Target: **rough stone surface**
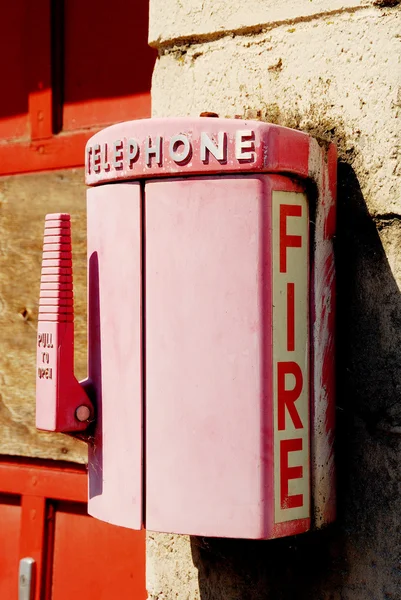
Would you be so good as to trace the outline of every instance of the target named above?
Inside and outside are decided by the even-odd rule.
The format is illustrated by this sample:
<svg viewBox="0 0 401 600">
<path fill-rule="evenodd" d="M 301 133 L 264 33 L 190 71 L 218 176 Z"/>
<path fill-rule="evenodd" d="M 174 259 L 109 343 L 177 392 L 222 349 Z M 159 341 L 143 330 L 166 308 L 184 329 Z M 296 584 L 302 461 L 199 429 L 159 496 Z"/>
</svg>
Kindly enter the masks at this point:
<svg viewBox="0 0 401 600">
<path fill-rule="evenodd" d="M 0 366 L 0 454 L 16 455 L 85 462 L 87 457 L 86 444 L 65 435 L 36 432 L 35 424 L 36 341 L 37 319 L 44 224 L 45 214 L 55 212 L 71 212 L 72 222 L 76 327 L 76 375 L 80 378 L 86 377 L 86 235 L 85 190 L 83 169 L 49 173 L 5 177 L 0 179 L 0 319 L 1 341 Z"/>
<path fill-rule="evenodd" d="M 193 563 L 191 555 L 191 544 L 189 536 L 177 536 L 152 532 L 148 531 L 146 540 L 147 556 L 147 580 L 148 600 L 200 600 L 197 578 L 197 570 Z"/>
<path fill-rule="evenodd" d="M 311 19 L 324 15 L 328 17 L 342 11 L 350 12 L 377 4 L 372 0 L 288 0 L 281 2 L 274 0 L 249 0 L 245 2 L 235 2 L 228 0 L 192 0 L 188 1 L 178 0 L 152 0 L 150 7 L 150 18 L 149 41 L 151 45 L 158 46 L 163 44 L 171 45 L 171 40 L 179 40 L 184 38 L 215 37 L 228 32 L 254 31 L 263 28 L 270 29 L 279 23 L 291 24 L 298 21 Z M 386 0 L 381 4 L 386 5 Z"/>
<path fill-rule="evenodd" d="M 203 111 L 212 111 L 222 116 L 256 118 L 296 128 L 336 142 L 339 146 L 340 156 L 355 168 L 371 213 L 401 212 L 401 189 L 399 183 L 401 170 L 401 11 L 395 8 L 378 16 L 376 8 L 371 10 L 303 23 L 291 28 L 281 26 L 265 34 L 224 38 L 212 42 L 175 47 L 164 50 L 157 63 L 153 79 L 152 98 L 154 116 L 198 115 Z"/>
<path fill-rule="evenodd" d="M 261 542 L 178 537 L 152 534 L 147 549 L 148 588 L 152 600 L 175 598 L 186 600 L 395 600 L 401 598 L 401 532 L 399 521 L 401 510 L 400 446 L 401 442 L 401 151 L 401 14 L 399 2 L 269 2 L 230 3 L 225 1 L 184 2 L 151 0 L 151 38 L 161 51 L 153 77 L 153 112 L 155 116 L 197 115 L 206 110 L 223 116 L 261 119 L 304 130 L 320 138 L 336 141 L 339 151 L 338 234 L 335 242 L 338 277 L 337 408 L 338 522 L 327 530 L 281 540 Z"/>
</svg>

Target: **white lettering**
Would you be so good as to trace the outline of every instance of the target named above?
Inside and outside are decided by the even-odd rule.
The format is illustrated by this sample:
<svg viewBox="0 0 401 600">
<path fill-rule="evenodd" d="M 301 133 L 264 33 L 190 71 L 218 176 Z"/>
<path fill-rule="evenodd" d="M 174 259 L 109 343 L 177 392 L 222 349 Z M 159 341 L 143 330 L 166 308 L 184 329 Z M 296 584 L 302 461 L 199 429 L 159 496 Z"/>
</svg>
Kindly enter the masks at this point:
<svg viewBox="0 0 401 600">
<path fill-rule="evenodd" d="M 112 159 L 113 167 L 116 169 L 122 169 L 123 167 L 123 144 L 122 140 L 116 140 L 113 145 L 113 154 Z"/>
<path fill-rule="evenodd" d="M 138 175 L 142 178 L 145 165 L 149 169 L 158 171 L 157 167 L 163 167 L 165 160 L 170 163 L 169 167 L 188 165 L 193 158 L 197 161 L 202 170 L 210 164 L 210 168 L 215 168 L 217 163 L 227 166 L 227 170 L 241 170 L 241 163 L 256 163 L 259 149 L 256 145 L 256 130 L 239 129 L 229 133 L 225 131 L 200 131 L 197 138 L 191 130 L 175 134 L 166 139 L 161 135 L 148 135 L 138 138 L 124 138 L 96 143 L 87 146 L 85 152 L 85 161 L 86 173 L 93 176 L 110 173 L 111 168 L 117 178 L 123 177 L 125 171 L 131 170 L 133 175 L 138 168 Z M 200 153 L 194 157 L 195 151 Z"/>
<path fill-rule="evenodd" d="M 107 143 L 103 144 L 103 152 L 101 152 L 101 169 L 105 171 L 107 171 L 110 169 L 110 165 L 107 159 L 108 149 Z"/>
<path fill-rule="evenodd" d="M 218 161 L 225 161 L 227 152 L 227 136 L 225 132 L 219 132 L 217 136 L 218 139 L 217 146 L 214 143 L 210 138 L 207 133 L 201 131 L 201 161 L 207 164 L 209 157 L 209 153 L 213 155 Z"/>
<path fill-rule="evenodd" d="M 152 140 L 149 136 L 145 146 L 145 151 L 146 163 L 148 167 L 151 167 L 151 156 L 154 156 L 157 164 L 162 167 L 162 137 L 157 135 L 154 147 L 152 144 Z"/>
<path fill-rule="evenodd" d="M 183 134 L 179 134 L 172 137 L 170 141 L 169 149 L 169 153 L 171 158 L 175 162 L 179 164 L 187 160 L 190 155 L 192 150 L 191 145 L 187 137 Z M 178 149 L 181 145 L 183 146 L 181 152 L 178 151 Z"/>
<path fill-rule="evenodd" d="M 100 173 L 101 168 L 100 159 L 101 161 L 100 152 L 100 146 L 99 144 L 95 144 L 93 148 L 93 153 L 92 151 L 93 159 L 93 169 L 95 173 Z"/>
<path fill-rule="evenodd" d="M 254 142 L 255 136 L 254 131 L 242 130 L 237 130 L 235 137 L 235 156 L 237 160 L 245 160 L 254 162 L 255 158 L 255 151 Z"/>
<path fill-rule="evenodd" d="M 139 147 L 137 141 L 133 139 L 129 139 L 127 143 L 127 150 L 128 150 L 127 154 L 128 164 L 129 168 L 132 168 L 133 163 L 136 161 L 139 155 Z"/>
</svg>

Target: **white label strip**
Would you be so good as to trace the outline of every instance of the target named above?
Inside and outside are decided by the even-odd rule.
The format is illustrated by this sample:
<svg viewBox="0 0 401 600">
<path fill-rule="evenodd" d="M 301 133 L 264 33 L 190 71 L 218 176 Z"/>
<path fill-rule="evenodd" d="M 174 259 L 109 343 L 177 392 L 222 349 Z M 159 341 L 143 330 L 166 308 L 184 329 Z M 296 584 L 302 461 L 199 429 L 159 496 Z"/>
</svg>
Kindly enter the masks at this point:
<svg viewBox="0 0 401 600">
<path fill-rule="evenodd" d="M 309 438 L 310 422 L 309 407 L 309 221 L 307 197 L 304 193 L 275 191 L 272 194 L 273 291 L 273 385 L 274 407 L 274 474 L 275 522 L 280 523 L 310 517 L 310 491 Z"/>
</svg>

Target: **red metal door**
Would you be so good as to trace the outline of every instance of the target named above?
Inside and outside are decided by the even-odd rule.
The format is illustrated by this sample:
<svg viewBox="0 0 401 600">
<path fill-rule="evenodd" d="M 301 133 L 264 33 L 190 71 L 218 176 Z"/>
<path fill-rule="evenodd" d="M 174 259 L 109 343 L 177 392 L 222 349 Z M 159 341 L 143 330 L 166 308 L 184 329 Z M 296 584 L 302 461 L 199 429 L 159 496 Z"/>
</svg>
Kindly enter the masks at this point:
<svg viewBox="0 0 401 600">
<path fill-rule="evenodd" d="M 18 575 L 18 560 L 21 512 L 21 507 L 19 499 L 8 495 L 0 495 L 0 598 L 10 598 L 17 597 L 10 592 L 16 587 Z"/>
<path fill-rule="evenodd" d="M 86 505 L 87 491 L 86 469 L 64 464 L 54 464 L 42 461 L 25 461 L 9 459 L 0 462 L 0 597 L 9 600 L 18 600 L 18 570 L 20 558 L 31 557 L 35 560 L 34 600 L 113 600 L 120 598 L 143 600 L 147 597 L 145 586 L 145 533 L 118 527 L 94 519 L 87 515 Z"/>
</svg>

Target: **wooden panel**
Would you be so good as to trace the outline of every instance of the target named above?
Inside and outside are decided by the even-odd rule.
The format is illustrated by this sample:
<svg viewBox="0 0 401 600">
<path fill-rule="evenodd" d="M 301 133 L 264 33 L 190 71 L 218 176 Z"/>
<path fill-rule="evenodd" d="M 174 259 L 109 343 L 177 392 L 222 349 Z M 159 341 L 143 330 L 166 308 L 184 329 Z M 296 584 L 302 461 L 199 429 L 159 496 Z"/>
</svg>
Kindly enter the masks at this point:
<svg viewBox="0 0 401 600">
<path fill-rule="evenodd" d="M 19 502 L 19 498 L 15 496 L 5 496 L 0 494 L 0 594 L 0 598 L 10 600 L 17 600 L 18 566 L 18 561 L 20 530 L 21 507 Z"/>
<path fill-rule="evenodd" d="M 63 131 L 69 131 L 90 126 L 99 126 L 128 119 L 141 118 L 150 116 L 150 92 L 152 71 L 156 52 L 147 45 L 149 0 L 138 0 L 131 2 L 116 0 L 111 4 L 108 0 L 98 0 L 95 5 L 77 0 L 69 0 L 65 5 L 65 49 Z"/>
<path fill-rule="evenodd" d="M 1 62 L 2 92 L 0 96 L 0 139 L 15 139 L 27 137 L 29 132 L 28 123 L 28 86 L 25 65 L 25 45 L 24 32 L 25 10 L 26 0 L 13 0 L 13 2 L 3 2 L 1 8 L 0 31 L 0 55 L 7 58 Z"/>
<path fill-rule="evenodd" d="M 71 600 L 71 598 L 85 598 L 85 600 L 114 600 L 118 598 L 130 598 L 137 600 L 144 600 L 146 596 L 144 578 L 145 568 L 145 531 L 137 532 L 103 523 L 87 516 L 79 505 L 59 505 L 55 515 L 55 526 L 52 600 Z"/>
<path fill-rule="evenodd" d="M 2 349 L 0 359 L 0 454 L 7 454 L 85 462 L 87 455 L 86 445 L 65 435 L 36 432 L 35 424 L 35 365 L 37 316 L 44 221 L 45 214 L 49 212 L 71 212 L 72 220 L 76 329 L 76 373 L 79 378 L 85 377 L 87 371 L 86 364 L 86 242 L 85 191 L 83 172 L 79 170 L 10 177 L 0 179 L 0 326 L 2 334 Z"/>
</svg>

